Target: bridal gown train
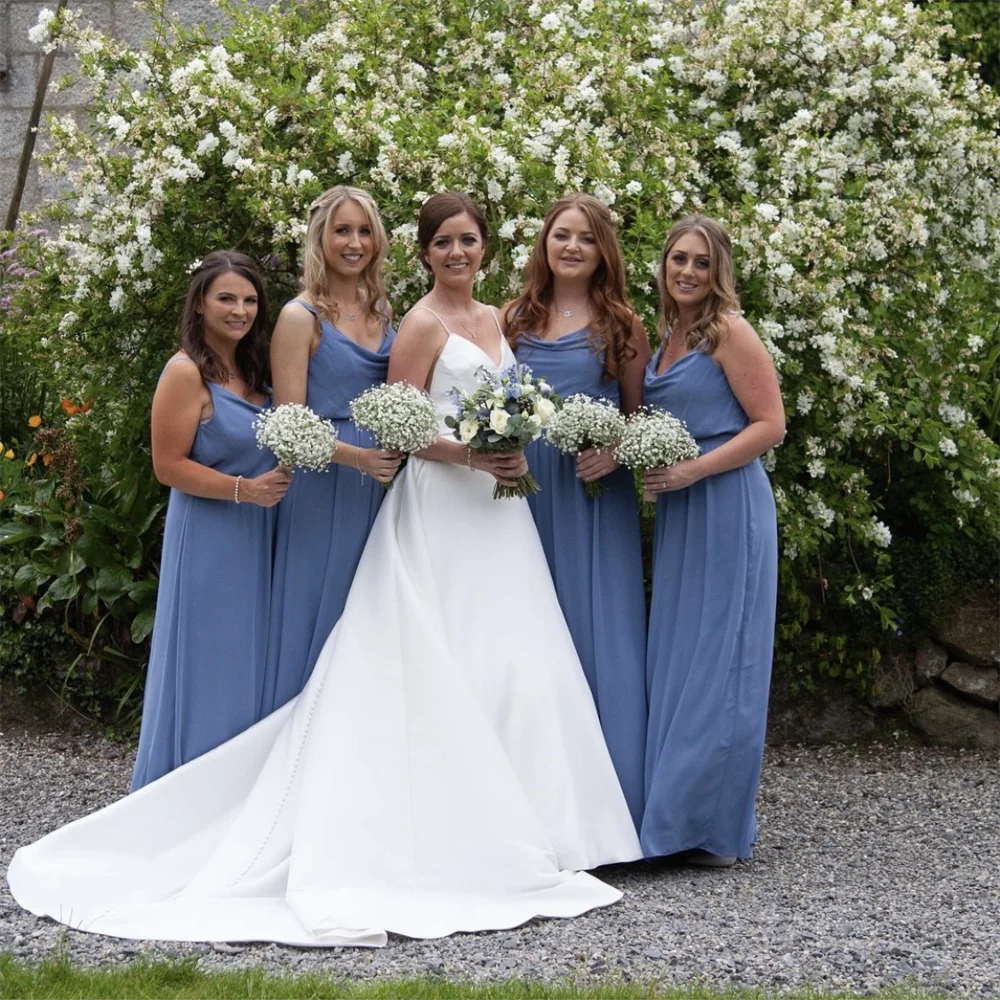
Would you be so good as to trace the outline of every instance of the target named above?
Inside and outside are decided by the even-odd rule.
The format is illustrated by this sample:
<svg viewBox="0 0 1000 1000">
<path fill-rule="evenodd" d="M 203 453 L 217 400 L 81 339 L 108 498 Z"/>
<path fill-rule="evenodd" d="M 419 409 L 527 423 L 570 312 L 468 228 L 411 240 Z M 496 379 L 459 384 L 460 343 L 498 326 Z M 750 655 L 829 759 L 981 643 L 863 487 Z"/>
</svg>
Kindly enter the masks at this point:
<svg viewBox="0 0 1000 1000">
<path fill-rule="evenodd" d="M 237 737 L 97 813 L 71 823 L 16 853 L 7 874 L 13 896 L 24 908 L 80 929 L 128 938 L 204 941 L 266 940 L 305 946 L 384 945 L 388 931 L 419 938 L 516 926 L 535 916 L 568 917 L 617 901 L 621 893 L 581 870 L 641 857 L 638 840 L 604 743 L 594 704 L 559 606 L 526 501 L 494 501 L 489 474 L 411 458 L 381 507 L 344 610 L 302 694 Z M 474 388 L 476 368 L 494 363 L 476 344 L 450 333 L 433 373 L 431 392 L 442 416 L 454 411 L 447 390 Z M 514 362 L 505 343 L 502 364 Z"/>
</svg>

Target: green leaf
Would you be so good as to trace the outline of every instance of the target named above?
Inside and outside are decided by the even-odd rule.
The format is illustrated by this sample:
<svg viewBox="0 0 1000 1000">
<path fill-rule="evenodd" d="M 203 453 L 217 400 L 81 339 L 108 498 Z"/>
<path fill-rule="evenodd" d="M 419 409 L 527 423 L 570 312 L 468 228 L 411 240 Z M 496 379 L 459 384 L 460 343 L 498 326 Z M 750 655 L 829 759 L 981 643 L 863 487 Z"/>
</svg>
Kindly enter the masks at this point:
<svg viewBox="0 0 1000 1000">
<path fill-rule="evenodd" d="M 154 622 L 155 613 L 153 609 L 146 609 L 138 613 L 133 620 L 131 626 L 131 635 L 133 642 L 140 643 L 146 639 L 152 631 Z"/>
<path fill-rule="evenodd" d="M 158 590 L 158 581 L 146 579 L 134 584 L 129 590 L 128 594 L 131 600 L 141 607 L 149 603 L 155 602 Z"/>
<path fill-rule="evenodd" d="M 96 589 L 99 596 L 104 600 L 113 600 L 128 592 L 133 582 L 133 576 L 127 567 L 116 564 L 102 567 L 98 574 L 96 582 Z"/>
<path fill-rule="evenodd" d="M 37 532 L 35 528 L 27 525 L 15 523 L 0 524 L 0 544 L 12 544 L 37 537 Z"/>
<path fill-rule="evenodd" d="M 76 597 L 80 589 L 79 581 L 72 575 L 64 575 L 57 578 L 49 587 L 44 595 L 48 603 L 70 600 Z"/>
<path fill-rule="evenodd" d="M 36 593 L 39 585 L 43 583 L 49 578 L 49 574 L 40 573 L 32 563 L 27 563 L 19 568 L 14 577 L 13 583 L 15 591 L 19 596 L 32 595 Z"/>
</svg>

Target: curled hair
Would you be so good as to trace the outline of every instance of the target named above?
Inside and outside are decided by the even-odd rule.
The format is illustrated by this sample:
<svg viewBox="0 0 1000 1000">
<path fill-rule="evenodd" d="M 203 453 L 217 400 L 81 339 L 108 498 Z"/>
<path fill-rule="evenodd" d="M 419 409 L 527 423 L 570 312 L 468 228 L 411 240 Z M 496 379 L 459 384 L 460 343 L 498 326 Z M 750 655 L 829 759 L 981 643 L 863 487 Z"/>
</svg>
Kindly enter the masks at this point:
<svg viewBox="0 0 1000 1000">
<path fill-rule="evenodd" d="M 668 291 L 666 281 L 666 262 L 673 245 L 683 236 L 693 232 L 703 237 L 708 245 L 710 292 L 702 302 L 696 319 L 686 334 L 688 350 L 700 349 L 711 355 L 719 347 L 727 329 L 725 314 L 742 311 L 735 285 L 731 238 L 723 226 L 711 218 L 696 214 L 681 219 L 668 232 L 661 257 L 657 278 L 661 307 L 658 329 L 662 339 L 680 318 L 677 304 Z"/>
<path fill-rule="evenodd" d="M 484 249 L 488 250 L 489 231 L 484 212 L 468 194 L 461 192 L 441 192 L 430 197 L 421 208 L 418 219 L 417 232 L 417 239 L 421 252 L 421 262 L 426 270 L 431 270 L 425 256 L 435 235 L 445 221 L 464 212 L 470 215 L 477 227 L 484 245 Z"/>
<path fill-rule="evenodd" d="M 249 257 L 232 249 L 210 252 L 192 273 L 180 323 L 182 348 L 197 366 L 203 380 L 224 385 L 230 377 L 225 361 L 205 342 L 204 327 L 204 300 L 216 279 L 227 272 L 237 274 L 253 284 L 258 300 L 257 313 L 251 328 L 237 344 L 235 352 L 236 366 L 249 388 L 258 393 L 267 393 L 270 380 L 267 334 L 269 323 L 268 302 L 261 275 L 255 262 Z"/>
<path fill-rule="evenodd" d="M 389 321 L 387 298 L 384 281 L 383 269 L 388 247 L 387 236 L 376 203 L 366 191 L 356 187 L 338 185 L 322 193 L 311 205 L 305 241 L 303 274 L 299 289 L 312 301 L 320 316 L 335 324 L 339 319 L 339 310 L 329 291 L 328 266 L 326 251 L 329 229 L 338 208 L 346 202 L 356 203 L 365 214 L 373 239 L 373 257 L 360 274 L 358 280 L 358 292 L 367 318 L 377 320 L 383 325 Z"/>
<path fill-rule="evenodd" d="M 568 209 L 576 208 L 585 215 L 599 251 L 600 261 L 590 281 L 589 293 L 593 318 L 590 327 L 590 344 L 595 353 L 604 355 L 604 378 L 617 380 L 627 362 L 638 355 L 630 341 L 634 312 L 627 296 L 624 264 L 613 218 L 606 205 L 591 195 L 570 193 L 559 198 L 548 211 L 525 270 L 525 282 L 521 294 L 508 311 L 509 318 L 508 337 L 513 349 L 519 336 L 531 332 L 542 333 L 548 324 L 553 296 L 554 278 L 548 261 L 547 240 L 559 216 Z"/>
</svg>

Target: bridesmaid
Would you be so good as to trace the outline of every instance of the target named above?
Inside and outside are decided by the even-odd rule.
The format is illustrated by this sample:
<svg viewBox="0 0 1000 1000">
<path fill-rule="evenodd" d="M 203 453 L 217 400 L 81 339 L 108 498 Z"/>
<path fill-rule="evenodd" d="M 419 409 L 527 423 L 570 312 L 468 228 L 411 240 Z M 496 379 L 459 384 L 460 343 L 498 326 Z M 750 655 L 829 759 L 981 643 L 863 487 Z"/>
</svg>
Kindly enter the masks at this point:
<svg viewBox="0 0 1000 1000">
<path fill-rule="evenodd" d="M 757 828 L 754 807 L 763 751 L 775 623 L 777 580 L 777 530 L 773 493 L 759 456 L 782 441 L 786 423 L 775 370 L 764 344 L 739 312 L 729 235 L 718 223 L 697 214 L 677 222 L 666 238 L 659 271 L 662 346 L 646 369 L 645 402 L 667 409 L 686 422 L 702 451 L 699 458 L 645 473 L 644 489 L 658 495 L 647 669 L 650 713 L 646 763 L 646 807 L 640 839 L 647 857 L 682 853 L 686 862 L 723 868 L 750 856 Z"/>
<path fill-rule="evenodd" d="M 312 204 L 306 239 L 302 293 L 283 308 L 272 337 L 271 352 L 275 403 L 302 402 L 337 425 L 338 443 L 327 472 L 298 471 L 278 516 L 271 618 L 261 715 L 267 715 L 297 695 L 305 685 L 322 647 L 341 614 L 359 559 L 385 492 L 382 484 L 391 480 L 402 456 L 376 448 L 369 432 L 359 430 L 350 420 L 349 403 L 363 391 L 385 380 L 393 332 L 382 274 L 388 239 L 371 195 L 357 188 L 336 185 Z"/>
<path fill-rule="evenodd" d="M 637 829 L 644 809 L 643 769 L 647 717 L 645 679 L 645 602 L 638 513 L 633 476 L 618 466 L 610 453 L 590 449 L 575 459 L 540 441 L 527 449 L 528 462 L 542 489 L 529 502 L 563 610 L 597 707 L 607 745 Z M 527 267 L 525 286 L 519 298 L 505 307 L 508 339 L 518 359 L 546 378 L 564 398 L 576 392 L 611 400 L 628 415 L 641 404 L 643 372 L 651 354 L 646 333 L 627 301 L 624 266 L 611 214 L 604 204 L 588 194 L 569 194 L 559 199 L 549 211 Z M 585 483 L 603 480 L 604 494 L 592 499 L 585 494 Z"/>
<path fill-rule="evenodd" d="M 267 401 L 267 305 L 260 275 L 251 259 L 231 250 L 210 253 L 193 273 L 181 320 L 182 349 L 167 362 L 154 395 L 151 421 L 152 459 L 157 480 L 171 488 L 166 517 L 155 620 L 137 758 L 132 784 L 133 791 L 235 736 L 256 722 L 264 669 L 270 597 L 275 506 L 291 483 L 287 470 L 275 468 L 273 456 L 257 448 L 252 422 Z"/>
</svg>

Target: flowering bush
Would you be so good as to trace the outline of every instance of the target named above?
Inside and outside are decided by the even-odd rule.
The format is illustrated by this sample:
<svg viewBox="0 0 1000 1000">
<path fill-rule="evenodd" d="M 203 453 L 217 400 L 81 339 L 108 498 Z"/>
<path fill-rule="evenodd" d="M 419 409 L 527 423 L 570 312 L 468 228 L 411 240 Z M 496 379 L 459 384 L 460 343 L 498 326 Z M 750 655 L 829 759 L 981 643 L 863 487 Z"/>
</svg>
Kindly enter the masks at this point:
<svg viewBox="0 0 1000 1000">
<path fill-rule="evenodd" d="M 34 278 L 17 293 L 26 324 L 16 336 L 28 343 L 56 398 L 96 399 L 89 421 L 106 435 L 102 449 L 85 454 L 92 478 L 115 481 L 123 458 L 146 448 L 148 402 L 159 368 L 171 349 L 188 268 L 207 251 L 232 244 L 262 260 L 273 292 L 291 288 L 309 203 L 326 185 L 349 181 L 371 189 L 391 231 L 390 288 L 397 313 L 426 287 L 415 246 L 415 212 L 428 193 L 448 187 L 467 190 L 485 205 L 495 240 L 479 294 L 498 303 L 514 291 L 546 207 L 567 189 L 591 190 L 617 212 L 632 296 L 651 331 L 654 327 L 654 272 L 665 231 L 682 212 L 704 210 L 732 229 L 743 303 L 776 362 L 789 415 L 788 439 L 766 459 L 777 491 L 782 553 L 778 661 L 836 674 L 864 671 L 885 628 L 920 629 L 931 606 L 914 554 L 930 544 L 944 573 L 997 539 L 997 449 L 976 422 L 992 388 L 980 371 L 996 341 L 995 309 L 1000 283 L 1000 145 L 994 132 L 1000 101 L 960 60 L 937 57 L 948 16 L 893 0 L 600 0 L 454 5 L 438 0 L 298 0 L 260 11 L 228 5 L 233 31 L 220 41 L 166 22 L 150 50 L 134 51 L 83 26 L 73 13 L 40 23 L 37 34 L 74 53 L 96 96 L 88 129 L 68 117 L 52 121 L 48 166 L 65 179 L 66 197 L 49 210 L 59 234 L 35 244 Z"/>
</svg>

